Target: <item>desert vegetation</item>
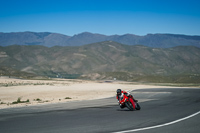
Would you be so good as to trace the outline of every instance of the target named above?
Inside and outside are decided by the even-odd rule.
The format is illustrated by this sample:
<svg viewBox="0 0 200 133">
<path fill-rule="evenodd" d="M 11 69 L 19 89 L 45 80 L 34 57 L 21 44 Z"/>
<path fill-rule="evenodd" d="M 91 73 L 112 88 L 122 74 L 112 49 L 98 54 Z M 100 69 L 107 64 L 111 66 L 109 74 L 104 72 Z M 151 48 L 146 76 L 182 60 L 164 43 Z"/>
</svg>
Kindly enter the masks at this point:
<svg viewBox="0 0 200 133">
<path fill-rule="evenodd" d="M 190 46 L 181 46 L 169 48 L 153 48 L 139 45 L 135 46 L 125 45 L 116 42 L 106 41 L 107 42 L 102 42 L 75 47 L 59 47 L 29 46 L 22 46 L 16 45 L 5 47 L 0 47 L 0 51 L 8 56 L 4 57 L 0 57 L 0 76 L 14 76 L 19 78 L 32 79 L 39 77 L 45 79 L 53 78 L 76 79 L 88 79 L 92 80 L 101 79 L 111 79 L 116 78 L 119 80 L 140 82 L 171 83 L 199 83 L 200 79 L 200 59 L 199 61 L 200 54 L 200 50 L 198 47 Z M 14 83 L 2 84 L 2 86 L 18 85 Z M 99 76 L 93 76 L 96 72 Z M 35 85 L 41 85 L 41 83 L 35 83 Z M 15 67 L 11 67 L 13 62 Z"/>
</svg>

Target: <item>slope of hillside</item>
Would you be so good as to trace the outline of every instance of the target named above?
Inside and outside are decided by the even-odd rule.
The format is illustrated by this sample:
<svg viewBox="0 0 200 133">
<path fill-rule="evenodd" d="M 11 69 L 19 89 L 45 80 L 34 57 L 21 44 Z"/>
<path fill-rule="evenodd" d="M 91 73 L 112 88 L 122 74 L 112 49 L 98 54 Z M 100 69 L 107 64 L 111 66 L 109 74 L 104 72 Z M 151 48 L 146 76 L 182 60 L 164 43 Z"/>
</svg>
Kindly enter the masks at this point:
<svg viewBox="0 0 200 133">
<path fill-rule="evenodd" d="M 25 72 L 32 73 L 36 75 L 40 75 L 54 77 L 65 77 L 63 78 L 71 77 L 75 78 L 80 76 L 91 79 L 95 77 L 100 79 L 107 78 L 111 79 L 114 77 L 118 77 L 125 75 L 127 75 L 120 79 L 127 80 L 133 80 L 140 77 L 155 76 L 167 76 L 173 78 L 169 76 L 176 75 L 195 75 L 199 78 L 200 70 L 200 48 L 195 47 L 191 46 L 182 46 L 170 48 L 152 48 L 138 45 L 136 46 L 125 45 L 115 42 L 111 41 L 103 42 L 80 46 L 75 47 L 71 47 L 67 46 L 63 47 L 58 46 L 49 48 L 50 47 L 38 46 L 22 46 L 16 45 L 4 47 L 0 47 L 0 67 L 6 67 L 14 69 L 20 71 Z"/>
</svg>

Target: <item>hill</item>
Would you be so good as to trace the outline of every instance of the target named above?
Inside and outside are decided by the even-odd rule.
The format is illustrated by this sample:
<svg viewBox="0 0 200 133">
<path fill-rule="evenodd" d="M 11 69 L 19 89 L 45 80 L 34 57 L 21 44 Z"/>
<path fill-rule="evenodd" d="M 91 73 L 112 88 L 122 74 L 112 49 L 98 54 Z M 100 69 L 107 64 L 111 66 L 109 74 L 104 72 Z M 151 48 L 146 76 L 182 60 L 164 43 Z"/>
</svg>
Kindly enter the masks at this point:
<svg viewBox="0 0 200 133">
<path fill-rule="evenodd" d="M 157 81 L 161 82 L 165 80 L 174 82 L 179 80 L 181 82 L 187 79 L 187 82 L 190 78 L 190 82 L 200 82 L 199 78 L 200 70 L 200 48 L 192 46 L 181 46 L 170 48 L 153 48 L 139 45 L 135 46 L 125 45 L 116 42 L 110 41 L 105 41 L 86 45 L 73 47 L 67 46 L 63 47 L 59 46 L 51 47 L 47 47 L 35 45 L 29 46 L 20 45 L 16 45 L 4 47 L 0 47 L 0 67 L 6 67 L 23 72 L 30 73 L 37 75 L 53 77 L 76 78 L 81 76 L 81 78 L 98 79 L 111 79 L 115 78 L 123 80 L 134 81 L 149 81 L 155 79 L 155 77 L 159 77 Z M 162 80 L 163 76 L 165 78 Z"/>
<path fill-rule="evenodd" d="M 159 48 L 167 48 L 179 46 L 193 46 L 200 47 L 200 36 L 176 35 L 178 34 L 150 34 L 143 36 L 139 36 L 131 34 L 119 35 L 112 35 L 108 36 L 100 34 L 95 34 L 87 32 L 84 32 L 73 36 L 69 36 L 55 33 L 45 32 L 39 32 L 41 33 L 33 32 L 15 32 L 11 33 L 0 33 L 0 46 L 7 46 L 16 44 L 19 45 L 40 45 L 49 47 L 56 46 L 80 46 L 92 43 L 100 42 L 105 41 L 113 41 L 124 44 L 129 45 L 143 45 L 148 47 Z"/>
</svg>

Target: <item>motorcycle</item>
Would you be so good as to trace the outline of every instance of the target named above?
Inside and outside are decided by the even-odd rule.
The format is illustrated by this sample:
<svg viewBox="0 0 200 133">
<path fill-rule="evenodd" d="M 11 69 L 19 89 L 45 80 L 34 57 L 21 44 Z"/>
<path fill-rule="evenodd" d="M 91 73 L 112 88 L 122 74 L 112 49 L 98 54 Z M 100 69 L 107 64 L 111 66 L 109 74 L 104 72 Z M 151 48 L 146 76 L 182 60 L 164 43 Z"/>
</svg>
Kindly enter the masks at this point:
<svg viewBox="0 0 200 133">
<path fill-rule="evenodd" d="M 120 104 L 125 105 L 125 108 L 126 106 L 129 110 L 133 111 L 134 109 L 138 110 L 142 109 L 141 108 L 137 101 L 134 101 L 132 96 L 123 95 L 122 100 L 121 99 Z"/>
</svg>

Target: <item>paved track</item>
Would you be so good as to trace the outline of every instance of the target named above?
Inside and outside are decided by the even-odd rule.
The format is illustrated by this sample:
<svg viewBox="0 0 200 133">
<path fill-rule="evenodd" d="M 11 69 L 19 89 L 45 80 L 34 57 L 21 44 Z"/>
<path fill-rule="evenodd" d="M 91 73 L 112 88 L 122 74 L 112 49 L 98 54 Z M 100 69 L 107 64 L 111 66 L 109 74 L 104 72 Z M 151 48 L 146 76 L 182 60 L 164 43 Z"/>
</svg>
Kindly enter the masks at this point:
<svg viewBox="0 0 200 133">
<path fill-rule="evenodd" d="M 118 106 L 114 97 L 100 100 L 77 102 L 66 103 L 40 106 L 6 109 L 0 110 L 0 132 L 3 133 L 68 133 L 90 133 L 113 132 L 124 131 L 148 127 L 167 123 L 176 120 L 180 119 L 200 111 L 200 89 L 184 88 L 185 89 L 178 88 L 176 89 L 146 89 L 134 91 L 132 92 L 136 99 L 139 99 L 142 110 L 138 111 L 130 111 L 126 109 L 121 110 Z M 170 125 L 157 128 L 140 131 L 137 132 L 149 133 L 172 132 L 176 133 L 189 132 L 200 132 L 200 114 L 189 119 Z"/>
</svg>

